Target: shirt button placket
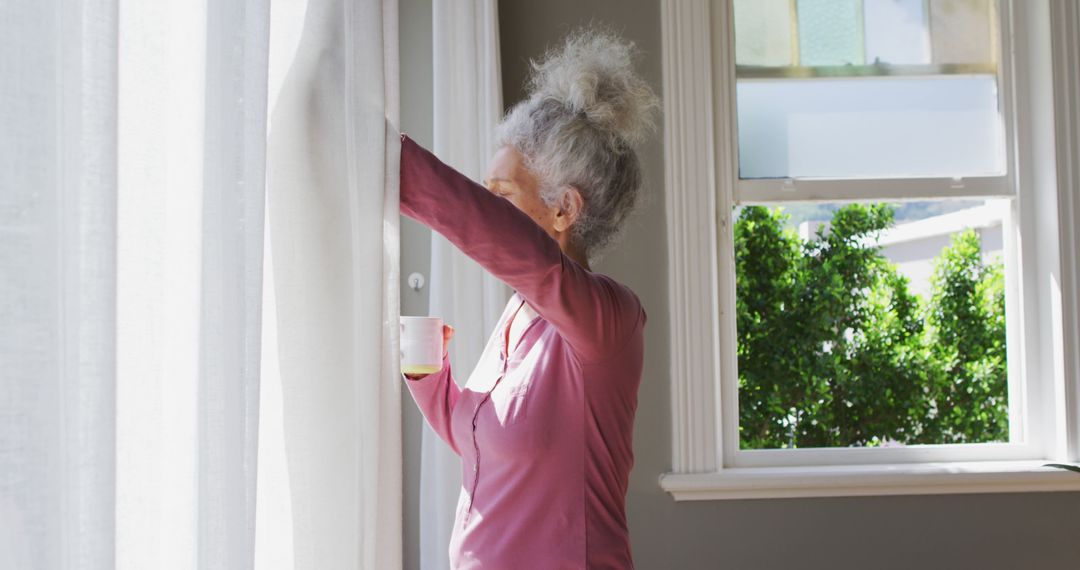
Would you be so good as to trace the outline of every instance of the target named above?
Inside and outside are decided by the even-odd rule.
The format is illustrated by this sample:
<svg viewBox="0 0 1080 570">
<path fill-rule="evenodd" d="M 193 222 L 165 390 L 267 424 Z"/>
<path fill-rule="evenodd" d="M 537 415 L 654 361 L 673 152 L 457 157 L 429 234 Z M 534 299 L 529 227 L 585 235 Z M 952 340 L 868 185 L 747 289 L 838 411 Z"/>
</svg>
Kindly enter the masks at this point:
<svg viewBox="0 0 1080 570">
<path fill-rule="evenodd" d="M 475 408 L 472 423 L 472 437 L 474 448 L 473 483 L 471 487 L 472 491 L 470 494 L 465 515 L 463 518 L 463 526 L 467 523 L 471 515 L 479 480 L 479 470 L 481 458 L 477 437 L 478 416 L 482 407 L 491 398 L 491 392 L 490 390 Z M 503 378 L 505 374 L 505 359 L 504 361 L 504 369 L 502 373 L 493 385 L 492 390 Z"/>
<path fill-rule="evenodd" d="M 475 409 L 471 425 L 474 450 L 473 481 L 465 515 L 463 518 L 463 526 L 467 523 L 470 517 L 478 485 L 479 475 L 480 451 L 476 434 L 478 422 L 478 417 L 481 409 L 484 404 L 490 397 L 490 391 L 480 402 Z M 496 385 L 501 378 L 496 380 Z"/>
<path fill-rule="evenodd" d="M 478 422 L 478 417 L 481 409 L 486 402 L 490 399 L 492 391 L 505 376 L 508 366 L 508 359 L 507 354 L 510 347 L 504 346 L 499 355 L 500 361 L 502 365 L 502 370 L 499 376 L 493 384 L 492 387 L 478 404 L 475 409 L 471 424 L 474 449 L 473 483 L 471 487 L 472 489 L 468 500 L 466 512 L 462 522 L 464 527 L 468 522 L 471 515 L 479 480 L 480 452 L 476 435 Z M 525 304 L 523 300 L 518 310 Z M 507 337 L 509 333 L 509 324 L 507 330 Z"/>
</svg>

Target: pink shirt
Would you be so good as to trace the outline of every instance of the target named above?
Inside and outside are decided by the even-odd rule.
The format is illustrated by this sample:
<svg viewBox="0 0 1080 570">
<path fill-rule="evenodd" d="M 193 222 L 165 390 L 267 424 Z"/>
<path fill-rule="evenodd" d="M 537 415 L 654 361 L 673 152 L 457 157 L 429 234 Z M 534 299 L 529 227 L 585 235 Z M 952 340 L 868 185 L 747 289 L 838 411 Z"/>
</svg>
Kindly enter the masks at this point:
<svg viewBox="0 0 1080 570">
<path fill-rule="evenodd" d="M 447 360 L 441 372 L 406 383 L 426 420 L 462 459 L 462 485 L 449 552 L 453 568 L 632 569 L 624 500 L 633 461 L 632 430 L 643 363 L 643 329 L 647 316 L 634 292 L 610 278 L 588 271 L 562 253 L 557 243 L 516 206 L 473 182 L 403 135 L 401 153 L 401 211 L 438 232 L 516 291 L 466 385 L 459 389 Z M 527 327 L 515 347 L 504 348 L 508 320 L 524 301 L 539 314 Z"/>
</svg>

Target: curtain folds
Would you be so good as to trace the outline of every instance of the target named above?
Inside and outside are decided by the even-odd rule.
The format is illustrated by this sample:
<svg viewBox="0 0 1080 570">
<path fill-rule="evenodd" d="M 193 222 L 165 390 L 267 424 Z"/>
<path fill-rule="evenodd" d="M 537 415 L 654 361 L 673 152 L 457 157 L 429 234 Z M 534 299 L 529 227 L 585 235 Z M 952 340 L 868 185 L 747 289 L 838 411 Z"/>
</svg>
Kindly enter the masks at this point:
<svg viewBox="0 0 1080 570">
<path fill-rule="evenodd" d="M 213 2 L 119 0 L 119 88 L 116 103 L 119 112 L 118 309 L 116 567 L 221 569 L 252 568 L 253 560 L 261 316 L 269 0 Z"/>
<path fill-rule="evenodd" d="M 41 2 L 17 1 L 0 3 L 0 161 L 0 568 L 71 568 L 104 569 L 113 567 L 115 474 L 116 302 L 117 3 L 113 0 Z"/>
<path fill-rule="evenodd" d="M 296 569 L 357 568 L 376 570 L 401 566 L 401 479 L 400 380 L 398 376 L 398 242 L 397 37 L 397 0 L 309 0 L 296 53 L 271 116 L 268 191 L 279 370 L 295 565 Z"/>
<path fill-rule="evenodd" d="M 400 381 L 397 375 L 398 257 L 397 0 L 276 0 L 303 17 L 288 67 L 270 60 L 270 0 L 55 0 L 9 0 L 0 7 L 0 250 L 0 569 L 243 569 L 252 567 L 378 569 L 401 566 Z M 291 548 L 259 555 L 256 540 L 256 503 L 263 498 L 259 452 L 265 449 L 287 475 L 277 488 L 286 507 L 259 511 Z M 268 83 L 274 74 L 275 124 L 268 135 Z M 261 401 L 264 376 L 272 378 L 273 408 Z M 263 264 L 270 240 L 275 264 Z M 259 418 L 262 409 L 276 409 L 277 417 Z"/>
<path fill-rule="evenodd" d="M 482 179 L 494 149 L 494 130 L 502 114 L 501 79 L 498 40 L 497 2 L 493 0 L 463 0 L 450 2 L 433 2 L 433 91 L 434 113 L 433 117 L 434 151 L 445 162 L 476 181 Z M 479 357 L 509 298 L 509 289 L 439 235 L 432 232 L 431 259 L 430 313 L 455 327 L 455 336 L 450 348 L 458 382 L 464 383 Z M 460 460 L 425 423 L 422 439 L 420 513 L 421 566 L 426 570 L 444 569 L 449 567 L 447 551 L 461 484 Z"/>
</svg>

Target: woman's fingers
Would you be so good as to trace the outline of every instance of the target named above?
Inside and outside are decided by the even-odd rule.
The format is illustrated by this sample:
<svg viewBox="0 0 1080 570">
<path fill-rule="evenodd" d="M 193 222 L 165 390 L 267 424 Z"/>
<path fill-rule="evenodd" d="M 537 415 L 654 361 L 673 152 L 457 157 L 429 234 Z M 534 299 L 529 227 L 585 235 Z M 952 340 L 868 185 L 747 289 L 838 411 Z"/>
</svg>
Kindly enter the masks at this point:
<svg viewBox="0 0 1080 570">
<path fill-rule="evenodd" d="M 445 359 L 448 353 L 448 345 L 454 334 L 454 329 L 452 326 L 444 324 L 443 327 L 443 355 Z"/>
</svg>

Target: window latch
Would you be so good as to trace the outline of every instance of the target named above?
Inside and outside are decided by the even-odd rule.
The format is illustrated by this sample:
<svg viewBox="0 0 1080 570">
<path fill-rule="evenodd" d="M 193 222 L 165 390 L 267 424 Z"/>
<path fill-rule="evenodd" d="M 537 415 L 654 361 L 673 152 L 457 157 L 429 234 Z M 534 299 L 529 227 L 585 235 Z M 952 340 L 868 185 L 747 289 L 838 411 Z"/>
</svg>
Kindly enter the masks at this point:
<svg viewBox="0 0 1080 570">
<path fill-rule="evenodd" d="M 962 177 L 952 177 L 950 183 L 950 189 L 961 189 L 965 188 L 965 183 Z"/>
</svg>

